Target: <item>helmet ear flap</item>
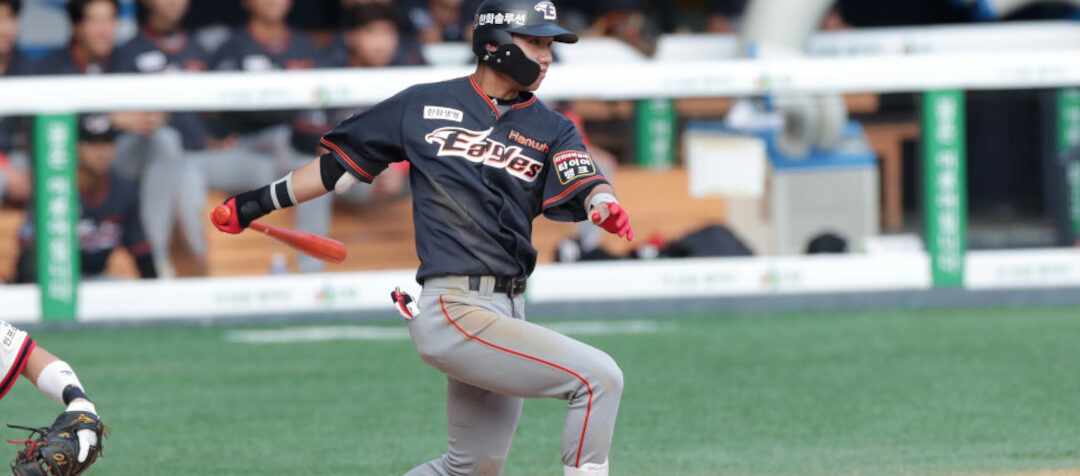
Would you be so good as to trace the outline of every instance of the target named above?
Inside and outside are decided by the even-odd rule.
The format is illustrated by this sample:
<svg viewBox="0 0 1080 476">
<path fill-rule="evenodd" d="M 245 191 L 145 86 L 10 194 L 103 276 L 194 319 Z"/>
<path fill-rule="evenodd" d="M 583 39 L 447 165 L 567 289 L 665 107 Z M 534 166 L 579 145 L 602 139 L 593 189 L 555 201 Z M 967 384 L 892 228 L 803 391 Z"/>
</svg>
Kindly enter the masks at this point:
<svg viewBox="0 0 1080 476">
<path fill-rule="evenodd" d="M 522 86 L 530 86 L 539 76 L 541 68 L 540 64 L 527 57 L 520 47 L 514 43 L 510 32 L 499 29 L 497 30 L 488 30 L 474 38 L 473 48 L 481 63 L 486 64 L 495 70 L 509 76 Z M 498 49 L 493 52 L 488 50 L 487 46 L 490 42 L 498 45 Z"/>
</svg>

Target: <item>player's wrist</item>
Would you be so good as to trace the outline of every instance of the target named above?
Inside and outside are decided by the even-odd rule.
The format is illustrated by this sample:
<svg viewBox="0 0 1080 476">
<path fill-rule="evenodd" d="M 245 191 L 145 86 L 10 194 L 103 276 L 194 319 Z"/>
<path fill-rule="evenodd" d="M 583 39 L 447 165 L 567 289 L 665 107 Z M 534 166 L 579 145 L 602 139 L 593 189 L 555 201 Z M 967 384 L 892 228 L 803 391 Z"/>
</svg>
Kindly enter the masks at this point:
<svg viewBox="0 0 1080 476">
<path fill-rule="evenodd" d="M 588 205 L 587 203 L 586 212 L 590 211 L 597 206 L 603 203 L 619 203 L 616 197 L 612 193 L 601 192 L 593 195 L 590 199 Z"/>
<path fill-rule="evenodd" d="M 95 405 L 86 398 L 79 398 L 74 400 L 67 406 L 66 411 L 69 412 L 81 412 L 97 414 Z"/>
<path fill-rule="evenodd" d="M 246 228 L 254 221 L 268 214 L 275 209 L 270 196 L 272 186 L 268 185 L 261 188 L 241 193 L 235 196 L 235 207 L 240 228 Z"/>
</svg>

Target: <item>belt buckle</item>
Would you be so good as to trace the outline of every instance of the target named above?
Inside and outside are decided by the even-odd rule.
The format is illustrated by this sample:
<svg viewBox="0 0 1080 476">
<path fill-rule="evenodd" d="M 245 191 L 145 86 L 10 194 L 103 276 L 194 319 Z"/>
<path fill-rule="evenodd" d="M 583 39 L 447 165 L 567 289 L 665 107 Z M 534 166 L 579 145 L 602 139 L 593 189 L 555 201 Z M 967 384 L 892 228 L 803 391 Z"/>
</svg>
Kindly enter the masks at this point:
<svg viewBox="0 0 1080 476">
<path fill-rule="evenodd" d="M 526 286 L 526 282 L 527 278 L 524 276 L 516 276 L 511 278 L 508 284 L 507 290 L 507 294 L 511 297 L 524 293 Z"/>
</svg>

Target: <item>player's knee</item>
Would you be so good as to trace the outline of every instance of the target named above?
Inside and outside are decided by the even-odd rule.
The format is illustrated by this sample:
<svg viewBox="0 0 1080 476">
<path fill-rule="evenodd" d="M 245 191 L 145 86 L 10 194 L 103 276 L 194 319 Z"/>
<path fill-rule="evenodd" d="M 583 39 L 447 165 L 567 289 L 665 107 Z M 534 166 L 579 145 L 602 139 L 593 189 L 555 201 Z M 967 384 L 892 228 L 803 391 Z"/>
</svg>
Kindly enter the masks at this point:
<svg viewBox="0 0 1080 476">
<path fill-rule="evenodd" d="M 597 380 L 597 384 L 602 392 L 617 398 L 622 394 L 624 383 L 624 378 L 622 370 L 612 358 L 604 353 L 604 357 L 598 367 Z"/>
<path fill-rule="evenodd" d="M 171 126 L 166 125 L 158 128 L 152 132 L 149 136 L 152 146 L 154 152 L 153 157 L 179 159 L 183 154 L 183 143 L 182 138 L 179 132 Z"/>
</svg>

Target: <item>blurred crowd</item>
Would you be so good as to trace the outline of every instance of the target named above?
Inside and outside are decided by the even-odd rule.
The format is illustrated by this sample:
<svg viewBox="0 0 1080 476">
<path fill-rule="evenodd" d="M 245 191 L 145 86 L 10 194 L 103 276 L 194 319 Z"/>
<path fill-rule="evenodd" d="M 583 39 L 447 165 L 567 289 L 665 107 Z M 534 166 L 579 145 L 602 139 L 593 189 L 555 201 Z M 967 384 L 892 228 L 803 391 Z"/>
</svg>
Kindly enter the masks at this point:
<svg viewBox="0 0 1080 476">
<path fill-rule="evenodd" d="M 0 76 L 123 73 L 161 74 L 182 71 L 266 71 L 330 67 L 357 68 L 425 65 L 424 44 L 471 41 L 472 14 L 480 0 L 137 0 L 138 31 L 132 38 L 117 43 L 120 7 L 118 0 L 69 0 L 65 7 L 71 30 L 70 43 L 37 59 L 27 58 L 17 45 L 21 0 L 0 0 Z M 126 111 L 79 117 L 78 178 L 81 215 L 78 230 L 84 258 L 83 274 L 101 273 L 105 268 L 86 264 L 86 256 L 124 246 L 133 254 L 143 277 L 176 274 L 168 252 L 176 236 L 190 249 L 198 273 L 207 271 L 204 209 L 210 189 L 229 194 L 271 183 L 322 151 L 318 138 L 354 110 L 333 110 L 212 113 L 169 113 L 157 111 Z M 616 36 L 648 54 L 660 33 L 693 31 L 734 32 L 749 0 L 704 0 L 693 2 L 630 0 L 558 0 L 560 22 L 582 36 Z M 839 0 L 824 26 L 830 28 L 868 25 L 941 23 L 963 18 L 965 1 L 917 0 L 898 2 L 867 2 Z M 25 206 L 32 200 L 29 121 L 24 118 L 0 118 L 0 206 Z M 361 204 L 392 200 L 407 195 L 407 166 L 389 169 L 370 187 L 359 187 L 348 195 L 332 199 Z M 333 206 L 330 196 L 299 206 L 296 228 L 327 235 Z M 21 255 L 15 281 L 33 281 L 33 227 L 29 220 L 20 232 Z M 611 174 L 617 160 L 597 146 L 590 151 Z M 300 258 L 296 266 L 302 273 L 322 269 L 319 261 Z M 566 104 L 555 105 L 581 125 L 581 120 Z M 1076 14 L 1074 8 L 1042 16 Z M 578 238 L 590 249 L 593 238 Z"/>
<path fill-rule="evenodd" d="M 121 4 L 116 0 L 69 0 L 65 6 L 71 34 L 69 43 L 33 60 L 16 45 L 23 6 L 20 0 L 0 0 L 0 72 L 1 76 L 128 73 L 163 74 L 186 71 L 248 71 L 293 70 L 325 67 L 354 68 L 426 65 L 422 44 L 471 40 L 472 13 L 480 0 L 332 0 L 334 25 L 317 25 L 303 31 L 289 23 L 299 10 L 326 10 L 325 1 L 243 0 L 236 2 L 176 0 L 138 0 L 138 32 L 124 42 L 117 42 Z M 102 274 L 112 250 L 123 247 L 131 253 L 143 278 L 176 274 L 169 252 L 176 237 L 188 246 L 197 273 L 207 272 L 204 210 L 210 189 L 229 194 L 269 184 L 323 151 L 319 143 L 320 136 L 355 110 L 336 110 L 205 113 L 170 113 L 159 111 L 122 111 L 78 117 L 77 177 L 80 216 L 77 228 L 84 277 Z M 616 35 L 635 43 L 645 37 L 644 2 L 638 1 L 565 2 L 561 17 L 584 35 Z M 0 196 L 6 206 L 26 206 L 32 202 L 30 121 L 26 118 L 0 118 Z M 369 187 L 358 187 L 345 196 L 332 198 L 361 204 L 395 199 L 407 193 L 407 167 L 393 167 Z M 327 235 L 333 205 L 330 196 L 301 205 L 295 215 L 297 229 Z M 20 257 L 10 281 L 31 283 L 35 278 L 35 234 L 31 213 L 19 232 Z M 296 268 L 303 273 L 322 270 L 322 262 L 299 256 Z M 613 173 L 615 159 L 597 148 L 598 160 Z M 556 105 L 580 124 L 580 119 L 564 105 Z M 584 243 L 598 241 L 597 237 L 584 236 Z"/>
</svg>

